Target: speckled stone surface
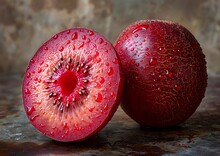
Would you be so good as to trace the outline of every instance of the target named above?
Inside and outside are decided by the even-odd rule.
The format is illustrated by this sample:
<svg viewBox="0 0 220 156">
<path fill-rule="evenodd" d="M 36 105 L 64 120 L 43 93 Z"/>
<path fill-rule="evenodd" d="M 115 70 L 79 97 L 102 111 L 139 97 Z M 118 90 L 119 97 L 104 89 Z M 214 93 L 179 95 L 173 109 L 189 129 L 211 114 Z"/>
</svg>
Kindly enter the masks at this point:
<svg viewBox="0 0 220 156">
<path fill-rule="evenodd" d="M 219 99 L 220 93 L 220 76 L 215 76 L 209 77 L 206 95 L 196 112 L 186 122 L 179 126 L 166 129 L 141 128 L 133 121 L 119 108 L 114 116 L 107 126 L 96 135 L 85 141 L 78 143 L 62 143 L 54 141 L 44 136 L 34 129 L 34 128 L 29 122 L 23 110 L 21 95 L 21 87 L 22 77 L 18 75 L 0 75 L 0 155 L 60 155 L 143 155 L 154 155 L 158 156 L 163 155 L 194 155 L 215 156 L 220 155 L 220 103 Z"/>
</svg>

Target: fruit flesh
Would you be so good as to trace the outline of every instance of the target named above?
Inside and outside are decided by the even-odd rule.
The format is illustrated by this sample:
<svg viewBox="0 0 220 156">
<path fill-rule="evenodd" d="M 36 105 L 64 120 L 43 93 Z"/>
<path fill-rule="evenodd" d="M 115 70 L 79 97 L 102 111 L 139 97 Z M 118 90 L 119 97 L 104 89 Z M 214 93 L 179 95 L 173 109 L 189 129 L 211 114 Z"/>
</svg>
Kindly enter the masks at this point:
<svg viewBox="0 0 220 156">
<path fill-rule="evenodd" d="M 183 122 L 190 117 L 199 105 L 204 95 L 207 83 L 207 78 L 205 57 L 199 44 L 190 32 L 183 27 L 175 23 L 165 21 L 149 20 L 143 20 L 130 25 L 122 33 L 116 41 L 115 46 L 120 58 L 125 77 L 125 83 L 121 105 L 124 111 L 132 118 L 140 124 L 146 126 L 153 126 L 157 127 L 172 126 L 179 124 Z"/>
<path fill-rule="evenodd" d="M 29 63 L 24 77 L 22 90 L 24 107 L 28 117 L 35 128 L 47 136 L 55 140 L 67 142 L 68 141 L 78 141 L 83 140 L 96 133 L 107 124 L 118 107 L 123 81 L 121 73 L 120 64 L 115 62 L 118 58 L 113 46 L 101 35 L 91 30 L 83 28 L 74 28 L 56 34 L 39 48 Z M 111 70 L 111 74 L 109 75 L 109 70 Z"/>
</svg>

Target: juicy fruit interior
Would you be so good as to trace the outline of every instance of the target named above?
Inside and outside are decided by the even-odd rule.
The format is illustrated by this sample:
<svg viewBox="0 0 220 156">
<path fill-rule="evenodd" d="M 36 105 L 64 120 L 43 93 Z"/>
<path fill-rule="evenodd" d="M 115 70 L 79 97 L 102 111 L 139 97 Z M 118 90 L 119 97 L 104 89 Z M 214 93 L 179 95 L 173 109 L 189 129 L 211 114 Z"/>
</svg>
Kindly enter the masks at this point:
<svg viewBox="0 0 220 156">
<path fill-rule="evenodd" d="M 148 126 L 170 126 L 178 124 L 186 120 L 196 109 L 204 96 L 205 89 L 207 84 L 206 64 L 205 59 L 199 44 L 190 32 L 178 24 L 162 21 L 149 21 L 139 21 L 127 27 L 119 37 L 115 44 L 115 48 L 119 55 L 125 75 L 125 82 L 122 106 L 126 113 L 139 123 Z"/>
<path fill-rule="evenodd" d="M 31 60 L 25 74 L 23 82 L 23 101 L 27 115 L 34 126 L 40 131 L 46 135 L 56 140 L 63 141 L 76 141 L 84 139 L 90 136 L 98 131 L 108 122 L 115 111 L 118 105 L 121 88 L 121 75 L 115 51 L 112 45 L 101 36 L 93 31 L 81 28 L 74 28 L 57 34 L 43 45 L 39 49 Z"/>
</svg>

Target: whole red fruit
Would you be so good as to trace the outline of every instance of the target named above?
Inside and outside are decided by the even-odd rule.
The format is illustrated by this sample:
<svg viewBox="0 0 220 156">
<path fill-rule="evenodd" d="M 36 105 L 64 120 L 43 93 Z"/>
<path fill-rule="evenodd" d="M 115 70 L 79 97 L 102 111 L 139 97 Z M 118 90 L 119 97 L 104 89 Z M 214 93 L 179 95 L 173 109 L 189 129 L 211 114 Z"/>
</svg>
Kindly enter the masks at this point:
<svg viewBox="0 0 220 156">
<path fill-rule="evenodd" d="M 121 69 L 117 54 L 112 44 L 102 36 L 96 32 L 85 28 L 73 28 L 56 34 L 39 48 L 30 61 L 24 77 L 22 90 L 23 94 L 23 102 L 26 113 L 30 121 L 36 129 L 52 139 L 65 142 L 70 141 L 78 141 L 83 140 L 95 134 L 105 126 L 111 118 L 118 107 L 122 88 L 123 81 L 121 73 Z"/>
<path fill-rule="evenodd" d="M 207 74 L 205 57 L 199 44 L 192 34 L 184 27 L 176 23 L 166 21 L 152 20 L 143 20 L 132 24 L 125 29 L 116 41 L 115 46 L 121 60 L 125 76 L 125 83 L 121 107 L 133 119 L 140 124 L 146 126 L 153 126 L 157 127 L 178 125 L 183 122 L 193 114 L 199 105 L 204 95 L 207 84 Z"/>
</svg>

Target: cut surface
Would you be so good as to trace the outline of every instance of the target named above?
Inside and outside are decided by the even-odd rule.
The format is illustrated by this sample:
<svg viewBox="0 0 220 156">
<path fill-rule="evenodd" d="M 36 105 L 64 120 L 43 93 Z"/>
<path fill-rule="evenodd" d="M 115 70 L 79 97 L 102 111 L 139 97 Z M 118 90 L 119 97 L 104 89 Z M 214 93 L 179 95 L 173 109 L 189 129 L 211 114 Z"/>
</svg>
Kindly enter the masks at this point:
<svg viewBox="0 0 220 156">
<path fill-rule="evenodd" d="M 104 37 L 93 31 L 83 28 L 74 28 L 59 33 L 55 35 L 38 49 L 36 53 L 31 60 L 26 71 L 23 82 L 23 101 L 26 112 L 30 120 L 34 127 L 47 136 L 59 141 L 77 141 L 85 139 L 94 134 L 104 127 L 111 118 L 118 106 L 122 87 L 122 81 L 120 67 L 116 53 L 113 47 Z"/>
</svg>

